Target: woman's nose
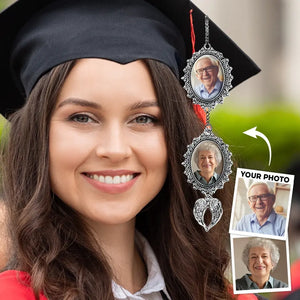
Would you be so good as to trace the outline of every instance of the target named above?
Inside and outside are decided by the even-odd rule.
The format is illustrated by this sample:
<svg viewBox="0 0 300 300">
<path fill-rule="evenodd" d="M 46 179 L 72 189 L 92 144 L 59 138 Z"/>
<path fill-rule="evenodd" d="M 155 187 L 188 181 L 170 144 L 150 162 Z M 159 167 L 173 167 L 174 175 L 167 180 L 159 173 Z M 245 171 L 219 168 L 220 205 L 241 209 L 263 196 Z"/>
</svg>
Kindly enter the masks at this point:
<svg viewBox="0 0 300 300">
<path fill-rule="evenodd" d="M 131 153 L 131 147 L 129 139 L 125 131 L 121 126 L 110 126 L 104 129 L 103 129 L 100 135 L 99 140 L 97 144 L 96 151 L 96 155 L 101 158 L 105 158 L 111 160 L 112 162 L 116 162 L 120 161 L 129 157 Z"/>
<path fill-rule="evenodd" d="M 263 260 L 262 257 L 259 256 L 257 259 L 259 263 L 262 263 Z"/>
</svg>

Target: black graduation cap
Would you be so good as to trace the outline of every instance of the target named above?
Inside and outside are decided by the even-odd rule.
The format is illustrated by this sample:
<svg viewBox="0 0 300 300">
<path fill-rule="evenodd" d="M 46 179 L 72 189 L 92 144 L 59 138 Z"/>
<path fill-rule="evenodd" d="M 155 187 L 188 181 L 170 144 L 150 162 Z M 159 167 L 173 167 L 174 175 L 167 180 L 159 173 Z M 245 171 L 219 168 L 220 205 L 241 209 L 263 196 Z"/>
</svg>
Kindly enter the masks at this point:
<svg viewBox="0 0 300 300">
<path fill-rule="evenodd" d="M 61 0 L 19 0 L 0 14 L 0 78 L 1 90 L 0 113 L 5 114 L 22 106 L 26 98 L 40 77 L 56 65 L 74 59 L 90 57 L 104 58 L 121 63 L 127 63 L 138 59 L 149 58 L 158 60 L 168 65 L 179 79 L 182 75 L 187 59 L 192 56 L 191 28 L 189 14 L 192 7 L 194 28 L 196 40 L 196 52 L 204 45 L 204 13 L 200 10 L 189 0 Z M 214 49 L 223 53 L 224 57 L 228 58 L 234 78 L 232 82 L 233 87 L 261 71 L 256 65 L 234 42 L 210 20 L 210 43 Z"/>
</svg>

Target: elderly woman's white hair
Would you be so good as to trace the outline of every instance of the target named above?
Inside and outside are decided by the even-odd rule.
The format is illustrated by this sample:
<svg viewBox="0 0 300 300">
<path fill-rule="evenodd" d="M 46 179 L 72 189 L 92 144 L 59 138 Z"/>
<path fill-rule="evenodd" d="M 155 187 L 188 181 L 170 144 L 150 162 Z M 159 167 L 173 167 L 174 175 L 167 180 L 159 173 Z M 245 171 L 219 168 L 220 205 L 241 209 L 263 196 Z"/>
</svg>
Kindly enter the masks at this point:
<svg viewBox="0 0 300 300">
<path fill-rule="evenodd" d="M 198 166 L 199 164 L 199 152 L 202 151 L 210 151 L 214 153 L 215 158 L 216 162 L 216 165 L 217 167 L 222 160 L 222 156 L 220 151 L 216 144 L 213 142 L 207 141 L 203 141 L 205 142 L 201 142 L 196 149 L 194 156 L 195 161 Z"/>
<path fill-rule="evenodd" d="M 280 258 L 280 254 L 278 248 L 274 242 L 268 239 L 262 238 L 252 238 L 246 245 L 243 251 L 242 255 L 242 259 L 244 263 L 248 269 L 249 271 L 249 257 L 250 249 L 256 247 L 260 247 L 270 251 L 270 256 L 273 266 L 273 270 L 275 269 Z"/>
<path fill-rule="evenodd" d="M 247 194 L 247 199 L 249 196 L 250 190 L 255 186 L 260 185 L 264 185 L 267 189 L 269 194 L 275 195 L 274 191 L 266 182 L 260 181 L 256 181 L 254 182 L 248 187 Z"/>
</svg>

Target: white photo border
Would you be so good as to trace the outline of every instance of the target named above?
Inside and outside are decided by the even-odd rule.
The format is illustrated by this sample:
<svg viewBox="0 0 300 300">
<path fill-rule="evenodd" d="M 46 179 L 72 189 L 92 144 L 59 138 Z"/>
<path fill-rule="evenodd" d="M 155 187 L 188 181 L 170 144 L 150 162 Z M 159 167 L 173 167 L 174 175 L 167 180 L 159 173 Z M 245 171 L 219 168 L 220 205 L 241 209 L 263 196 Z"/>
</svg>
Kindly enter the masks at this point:
<svg viewBox="0 0 300 300">
<path fill-rule="evenodd" d="M 294 175 L 257 170 L 241 168 L 237 168 L 235 185 L 233 198 L 233 202 L 231 216 L 229 231 L 230 234 L 240 235 L 247 236 L 253 236 L 270 238 L 274 238 L 283 240 L 287 238 L 288 234 L 288 227 L 289 221 L 292 196 L 294 181 Z M 252 175 L 251 179 L 260 181 L 268 183 L 270 182 L 275 183 L 284 183 L 290 185 L 290 190 L 289 197 L 287 205 L 286 222 L 285 232 L 284 236 L 271 235 L 265 234 L 257 233 L 242 231 L 235 230 L 233 227 L 234 217 L 236 207 L 238 188 L 238 183 L 240 178 L 250 178 L 245 175 Z M 283 179 L 280 181 L 276 180 L 278 179 Z"/>
<path fill-rule="evenodd" d="M 257 237 L 257 236 L 253 237 L 249 236 L 239 236 L 232 234 L 231 233 L 230 238 L 231 253 L 232 269 L 232 278 L 233 290 L 234 294 L 239 294 L 260 293 L 267 293 L 276 292 L 287 291 L 291 291 L 291 285 L 290 266 L 289 249 L 289 245 L 288 238 L 285 239 L 287 240 L 282 240 L 271 238 L 264 236 L 263 238 L 275 240 L 277 240 L 285 243 L 286 265 L 288 282 L 287 283 L 288 287 L 284 288 L 276 288 L 260 289 L 240 290 L 236 290 L 236 279 L 237 281 L 235 270 L 236 263 L 235 259 L 234 244 L 234 240 L 236 239 L 240 239 L 245 238 L 249 239 Z"/>
</svg>

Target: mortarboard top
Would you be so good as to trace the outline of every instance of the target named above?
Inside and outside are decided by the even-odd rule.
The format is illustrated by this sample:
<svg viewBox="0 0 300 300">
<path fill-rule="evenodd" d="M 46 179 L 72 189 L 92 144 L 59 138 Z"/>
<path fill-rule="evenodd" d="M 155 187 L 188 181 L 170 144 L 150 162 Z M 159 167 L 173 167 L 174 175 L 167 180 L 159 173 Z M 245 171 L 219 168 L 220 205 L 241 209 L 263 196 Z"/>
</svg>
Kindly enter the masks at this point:
<svg viewBox="0 0 300 300">
<path fill-rule="evenodd" d="M 0 14 L 0 80 L 1 88 L 0 113 L 5 114 L 22 106 L 26 98 L 39 78 L 53 67 L 68 60 L 86 57 L 95 57 L 104 58 L 123 63 L 145 58 L 151 58 L 161 61 L 169 66 L 179 79 L 182 75 L 186 62 L 192 55 L 191 30 L 189 14 L 193 8 L 193 19 L 196 42 L 196 51 L 203 47 L 205 41 L 204 32 L 204 13 L 188 0 L 68 0 L 19 0 Z M 223 53 L 224 57 L 228 58 L 232 71 L 233 79 L 232 83 L 233 87 L 261 71 L 256 65 L 234 42 L 210 20 L 210 43 L 214 49 Z"/>
</svg>

